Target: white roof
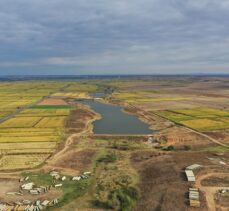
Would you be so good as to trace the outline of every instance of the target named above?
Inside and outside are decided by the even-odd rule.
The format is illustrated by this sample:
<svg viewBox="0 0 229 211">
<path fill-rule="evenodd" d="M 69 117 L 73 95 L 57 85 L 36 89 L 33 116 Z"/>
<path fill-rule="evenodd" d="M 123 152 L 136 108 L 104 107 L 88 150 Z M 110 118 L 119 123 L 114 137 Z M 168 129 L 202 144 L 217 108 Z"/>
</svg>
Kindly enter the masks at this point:
<svg viewBox="0 0 229 211">
<path fill-rule="evenodd" d="M 21 187 L 23 188 L 21 189 L 30 190 L 33 188 L 34 184 L 35 183 L 26 183 L 28 184 L 23 184 Z"/>
<path fill-rule="evenodd" d="M 195 177 L 192 170 L 185 170 L 185 171 L 188 181 L 192 181 L 191 182 L 195 181 Z"/>
<path fill-rule="evenodd" d="M 193 170 L 197 169 L 201 167 L 201 165 L 197 164 L 193 164 L 185 168 L 188 170 Z"/>
</svg>

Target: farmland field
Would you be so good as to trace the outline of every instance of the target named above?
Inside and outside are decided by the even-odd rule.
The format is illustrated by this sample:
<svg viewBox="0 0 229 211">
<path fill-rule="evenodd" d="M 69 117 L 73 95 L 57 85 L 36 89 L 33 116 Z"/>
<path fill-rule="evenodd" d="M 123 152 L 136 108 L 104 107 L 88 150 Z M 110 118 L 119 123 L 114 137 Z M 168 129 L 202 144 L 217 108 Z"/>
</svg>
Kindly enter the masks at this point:
<svg viewBox="0 0 229 211">
<path fill-rule="evenodd" d="M 4 154 L 21 153 L 19 154 L 26 153 L 38 153 L 42 151 L 44 153 L 51 153 L 54 151 L 57 144 L 56 142 L 29 142 L 31 143 L 25 142 L 16 142 L 14 143 L 0 143 L 0 152 Z"/>
<path fill-rule="evenodd" d="M 35 167 L 39 165 L 46 160 L 49 156 L 49 154 L 26 154 L 22 155 L 18 154 L 14 154 L 16 155 L 4 155 L 0 160 L 0 170 L 5 170 L 24 169 L 29 169 Z"/>
<path fill-rule="evenodd" d="M 26 82 L 4 82 L 0 84 L 0 98 L 1 102 L 0 107 L 1 110 L 0 115 L 3 118 L 12 115 L 12 117 L 3 121 L 0 125 L 0 161 L 1 165 L 0 170 L 10 170 L 18 168 L 21 169 L 34 167 L 41 164 L 48 156 L 54 152 L 58 144 L 64 138 L 64 128 L 65 120 L 70 113 L 71 107 L 64 99 L 51 99 L 51 98 L 44 100 L 43 98 L 51 95 L 67 85 L 70 82 L 64 82 L 48 81 L 44 82 L 40 81 Z M 13 165 L 9 165 L 10 160 L 12 160 Z"/>
<path fill-rule="evenodd" d="M 18 114 L 17 116 L 24 116 L 22 117 L 31 116 L 35 116 L 37 115 L 41 117 L 44 116 L 65 116 L 69 115 L 69 110 L 67 109 L 47 109 L 45 108 L 43 109 L 39 107 L 40 108 L 34 109 L 27 109 Z"/>
<path fill-rule="evenodd" d="M 229 111 L 217 109 L 210 108 L 206 108 L 200 107 L 202 108 L 184 109 L 178 109 L 159 111 L 153 112 L 158 115 L 168 119 L 172 121 L 194 129 L 200 131 L 207 131 L 225 129 L 229 128 Z"/>
<path fill-rule="evenodd" d="M 65 117 L 43 117 L 41 120 L 35 127 L 40 128 L 49 128 L 58 127 L 56 128 L 60 127 L 58 128 L 64 127 L 64 125 Z"/>
<path fill-rule="evenodd" d="M 38 117 L 16 117 L 12 118 L 8 120 L 1 124 L 0 123 L 0 128 L 15 128 L 32 127 L 36 125 L 40 120 L 42 118 Z"/>
<path fill-rule="evenodd" d="M 140 79 L 127 79 L 75 80 L 6 82 L 0 83 L 0 141 L 0 179 L 8 180 L 7 173 L 11 177 L 19 178 L 29 175 L 29 181 L 41 185 L 45 184 L 50 185 L 61 183 L 62 187 L 52 189 L 59 192 L 59 204 L 55 207 L 48 208 L 55 211 L 62 210 L 84 209 L 91 210 L 163 210 L 189 210 L 187 192 L 191 184 L 185 179 L 184 168 L 195 163 L 204 166 L 198 172 L 196 179 L 200 183 L 199 178 L 209 172 L 217 172 L 228 173 L 227 167 L 229 160 L 228 148 L 229 140 L 229 93 L 228 80 L 221 78 L 200 78 L 196 79 L 183 77 L 173 78 L 161 77 L 155 78 L 147 76 Z M 129 115 L 134 115 L 152 128 L 152 134 L 95 134 L 95 121 L 103 117 L 102 112 L 98 112 L 81 102 L 85 99 L 119 106 Z M 200 197 L 201 210 L 208 211 L 208 205 L 200 186 Z M 59 172 L 61 176 L 67 176 L 65 181 L 53 179 L 49 173 L 54 170 Z M 77 181 L 72 181 L 73 177 L 81 175 L 86 171 L 90 172 L 88 178 Z M 43 200 L 42 195 L 30 196 L 33 203 L 37 200 Z M 9 199 L 6 194 L 0 191 L 0 200 Z M 119 129 L 119 125 L 114 125 L 114 117 L 110 124 Z M 113 118 L 114 112 L 109 113 Z"/>
</svg>

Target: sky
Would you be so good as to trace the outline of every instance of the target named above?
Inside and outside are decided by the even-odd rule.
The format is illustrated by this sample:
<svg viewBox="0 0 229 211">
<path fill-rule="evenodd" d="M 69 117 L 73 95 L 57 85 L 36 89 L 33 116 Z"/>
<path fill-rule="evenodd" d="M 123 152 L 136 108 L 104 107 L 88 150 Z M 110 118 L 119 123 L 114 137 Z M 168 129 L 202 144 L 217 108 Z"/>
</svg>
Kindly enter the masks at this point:
<svg viewBox="0 0 229 211">
<path fill-rule="evenodd" d="M 109 74 L 190 74 L 194 73 L 215 74 L 229 73 L 229 0 L 36 0 L 0 0 L 0 75 L 66 75 Z"/>
</svg>

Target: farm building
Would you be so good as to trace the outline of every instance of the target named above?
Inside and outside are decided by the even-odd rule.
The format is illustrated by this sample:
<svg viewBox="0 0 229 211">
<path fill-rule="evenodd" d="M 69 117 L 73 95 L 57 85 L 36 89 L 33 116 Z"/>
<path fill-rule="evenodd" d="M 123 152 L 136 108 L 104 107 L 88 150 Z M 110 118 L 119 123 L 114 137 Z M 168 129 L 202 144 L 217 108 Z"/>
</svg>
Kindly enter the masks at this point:
<svg viewBox="0 0 229 211">
<path fill-rule="evenodd" d="M 190 206 L 195 207 L 200 207 L 199 192 L 197 188 L 189 188 L 189 202 Z"/>
<path fill-rule="evenodd" d="M 22 189 L 27 190 L 31 190 L 33 188 L 34 184 L 35 183 L 26 183 L 28 184 L 23 184 L 21 187 Z"/>
<path fill-rule="evenodd" d="M 197 164 L 193 164 L 191 165 L 187 167 L 186 166 L 186 170 L 193 170 L 191 171 L 196 170 L 202 167 L 201 165 Z"/>
<path fill-rule="evenodd" d="M 185 173 L 188 181 L 191 182 L 195 182 L 195 178 L 194 174 L 192 170 L 185 170 Z"/>
</svg>

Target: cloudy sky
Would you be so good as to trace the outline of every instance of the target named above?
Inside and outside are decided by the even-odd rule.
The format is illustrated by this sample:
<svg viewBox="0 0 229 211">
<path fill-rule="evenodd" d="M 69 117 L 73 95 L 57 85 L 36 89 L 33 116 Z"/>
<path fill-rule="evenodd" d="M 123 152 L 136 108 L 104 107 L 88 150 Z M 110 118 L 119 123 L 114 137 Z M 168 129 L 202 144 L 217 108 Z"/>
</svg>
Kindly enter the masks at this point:
<svg viewBox="0 0 229 211">
<path fill-rule="evenodd" d="M 180 74 L 199 73 L 229 73 L 229 0 L 36 0 L 0 0 L 0 75 L 15 74 L 29 74 L 33 75 L 42 74 L 157 74 L 176 73 Z"/>
</svg>

